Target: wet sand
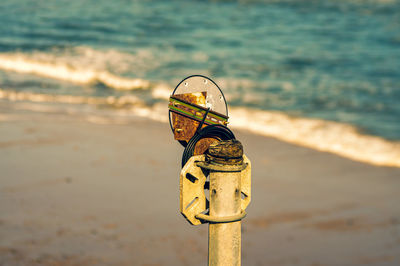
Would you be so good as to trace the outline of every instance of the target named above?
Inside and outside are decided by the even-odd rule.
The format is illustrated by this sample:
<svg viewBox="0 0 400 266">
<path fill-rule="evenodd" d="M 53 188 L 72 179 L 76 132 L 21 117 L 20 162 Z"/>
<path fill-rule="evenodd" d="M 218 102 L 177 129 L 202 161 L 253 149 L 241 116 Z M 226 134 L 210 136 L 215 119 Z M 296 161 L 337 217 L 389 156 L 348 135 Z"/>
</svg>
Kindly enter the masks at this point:
<svg viewBox="0 0 400 266">
<path fill-rule="evenodd" d="M 127 123 L 109 123 L 101 117 L 59 112 L 33 112 L 6 102 L 0 102 L 0 265 L 207 265 L 207 225 L 191 226 L 178 211 L 180 161 L 183 148 L 174 141 L 168 125 L 139 118 L 132 119 Z M 400 169 L 365 164 L 241 131 L 234 130 L 252 163 L 252 200 L 242 226 L 242 265 L 400 265 Z"/>
</svg>

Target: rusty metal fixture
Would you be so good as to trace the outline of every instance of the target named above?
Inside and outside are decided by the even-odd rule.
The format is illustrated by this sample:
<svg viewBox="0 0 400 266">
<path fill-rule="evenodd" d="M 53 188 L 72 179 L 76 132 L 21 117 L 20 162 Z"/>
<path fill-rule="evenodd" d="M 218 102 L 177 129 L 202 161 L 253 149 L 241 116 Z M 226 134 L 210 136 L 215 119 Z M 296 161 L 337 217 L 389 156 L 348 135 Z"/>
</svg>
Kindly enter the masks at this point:
<svg viewBox="0 0 400 266">
<path fill-rule="evenodd" d="M 169 109 L 171 112 L 172 124 L 172 128 L 174 128 L 174 136 L 176 140 L 183 141 L 189 141 L 200 127 L 202 128 L 208 125 L 219 124 L 224 125 L 227 123 L 228 117 L 210 110 L 210 108 L 205 108 L 200 105 L 201 103 L 205 103 L 206 92 L 203 93 L 174 95 L 170 97 L 169 104 Z"/>
<path fill-rule="evenodd" d="M 194 135 L 202 119 L 202 114 L 197 115 L 195 114 L 201 110 L 201 105 L 205 105 L 205 101 L 206 93 L 191 94 L 190 93 L 186 94 L 174 95 L 170 97 L 169 106 L 170 113 L 170 117 L 172 121 L 171 127 L 173 128 L 174 138 L 179 141 L 186 142 Z"/>
<path fill-rule="evenodd" d="M 197 121 L 200 122 L 204 121 L 206 125 L 216 124 L 220 124 L 224 125 L 227 123 L 228 117 L 224 115 L 211 110 L 211 108 L 206 108 L 198 104 L 198 100 L 204 100 L 204 99 L 193 94 L 177 94 L 179 95 L 174 95 L 170 97 L 169 102 L 169 108 L 173 113 L 171 115 L 178 114 Z M 200 95 L 206 95 L 206 92 L 204 92 Z"/>
<path fill-rule="evenodd" d="M 200 142 L 201 146 L 205 152 L 209 147 L 205 145 L 208 145 L 215 142 L 215 140 L 228 140 L 235 139 L 233 132 L 226 127 L 219 124 L 215 125 L 211 125 L 203 128 L 196 132 L 196 133 L 189 141 L 186 146 L 182 156 L 182 168 L 191 157 L 196 154 L 196 148 Z M 203 139 L 209 139 L 206 141 L 202 142 Z"/>
<path fill-rule="evenodd" d="M 205 169 L 224 172 L 233 172 L 242 171 L 247 168 L 247 163 L 243 159 L 243 147 L 241 143 L 235 139 L 230 140 L 226 140 L 218 142 L 212 143 L 205 154 L 205 162 L 198 162 L 197 165 Z"/>
<path fill-rule="evenodd" d="M 180 82 L 174 90 L 170 98 L 169 105 L 169 113 L 170 125 L 176 139 L 185 147 L 188 142 L 198 130 L 208 125 L 218 124 L 226 126 L 228 123 L 228 112 L 225 98 L 222 92 L 215 82 L 205 76 L 195 75 L 186 78 Z M 201 154 L 205 152 L 210 144 L 216 140 L 210 139 L 200 142 L 197 146 L 194 154 Z"/>
<path fill-rule="evenodd" d="M 207 150 L 208 150 L 210 145 L 219 141 L 218 139 L 212 138 L 201 138 L 196 144 L 194 150 L 193 155 L 196 155 L 205 154 Z"/>
<path fill-rule="evenodd" d="M 180 175 L 180 210 L 183 216 L 193 225 L 198 225 L 204 223 L 209 223 L 209 246 L 208 265 L 218 266 L 227 265 L 241 265 L 241 221 L 246 215 L 246 209 L 251 200 L 251 162 L 244 154 L 242 144 L 236 140 L 232 131 L 226 127 L 228 118 L 226 102 L 222 92 L 214 82 L 203 76 L 191 76 L 179 83 L 170 98 L 169 107 L 170 125 L 175 137 L 185 148 L 182 158 L 182 169 Z M 210 192 L 209 200 L 205 197 L 205 188 Z"/>
<path fill-rule="evenodd" d="M 216 164 L 231 165 L 241 165 L 243 162 L 243 147 L 239 140 L 227 140 L 226 141 L 222 141 L 211 144 L 208 149 L 208 153 L 206 155 L 206 161 L 212 163 Z"/>
</svg>

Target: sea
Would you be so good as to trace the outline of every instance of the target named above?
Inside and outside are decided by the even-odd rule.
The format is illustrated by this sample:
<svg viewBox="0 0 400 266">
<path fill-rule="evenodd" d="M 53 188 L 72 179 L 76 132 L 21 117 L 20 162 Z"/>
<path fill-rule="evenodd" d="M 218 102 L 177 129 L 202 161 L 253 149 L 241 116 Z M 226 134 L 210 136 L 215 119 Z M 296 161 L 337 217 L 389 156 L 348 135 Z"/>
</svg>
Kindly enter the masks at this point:
<svg viewBox="0 0 400 266">
<path fill-rule="evenodd" d="M 167 101 L 175 86 L 187 76 L 198 74 L 208 76 L 219 85 L 227 100 L 231 127 L 249 131 L 315 149 L 335 153 L 351 159 L 377 165 L 400 167 L 400 0 L 392 0 L 168 0 L 56 0 L 0 0 L 0 101 L 48 104 L 63 106 L 90 106 L 98 110 L 108 110 L 118 116 L 140 116 L 164 122 L 168 120 Z"/>
</svg>

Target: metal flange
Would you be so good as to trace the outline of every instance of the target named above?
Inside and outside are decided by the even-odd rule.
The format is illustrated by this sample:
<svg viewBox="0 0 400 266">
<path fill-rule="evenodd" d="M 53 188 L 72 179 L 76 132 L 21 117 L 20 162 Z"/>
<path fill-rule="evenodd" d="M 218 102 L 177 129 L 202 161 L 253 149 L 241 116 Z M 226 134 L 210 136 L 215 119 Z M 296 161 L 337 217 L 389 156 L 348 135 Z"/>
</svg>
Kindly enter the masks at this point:
<svg viewBox="0 0 400 266">
<path fill-rule="evenodd" d="M 242 211 L 239 215 L 224 217 L 213 217 L 203 213 L 208 209 L 208 201 L 205 195 L 204 189 L 205 183 L 207 178 L 198 163 L 205 163 L 205 155 L 198 155 L 190 158 L 181 171 L 180 176 L 180 210 L 183 216 L 193 225 L 198 225 L 206 222 L 217 223 L 231 222 L 240 220 L 244 218 L 246 214 L 245 211 L 251 200 L 251 163 L 247 156 L 243 154 L 243 164 L 246 167 L 241 172 L 241 195 L 242 195 L 240 205 Z"/>
</svg>

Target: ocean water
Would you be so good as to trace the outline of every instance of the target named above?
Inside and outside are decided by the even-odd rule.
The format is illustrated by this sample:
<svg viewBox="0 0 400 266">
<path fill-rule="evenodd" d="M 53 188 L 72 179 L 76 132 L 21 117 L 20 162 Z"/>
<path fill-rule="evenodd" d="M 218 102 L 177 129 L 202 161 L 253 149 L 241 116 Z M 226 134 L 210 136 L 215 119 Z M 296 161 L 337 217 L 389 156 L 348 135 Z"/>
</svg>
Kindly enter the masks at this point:
<svg viewBox="0 0 400 266">
<path fill-rule="evenodd" d="M 336 153 L 357 160 L 382 165 L 400 166 L 400 0 L 290 0 L 186 1 L 70 0 L 47 1 L 1 0 L 0 5 L 0 100 L 5 101 L 22 101 L 93 105 L 143 116 L 166 122 L 166 100 L 179 81 L 189 75 L 198 74 L 209 76 L 221 87 L 228 101 L 232 127 L 240 128 L 317 149 Z"/>
</svg>

